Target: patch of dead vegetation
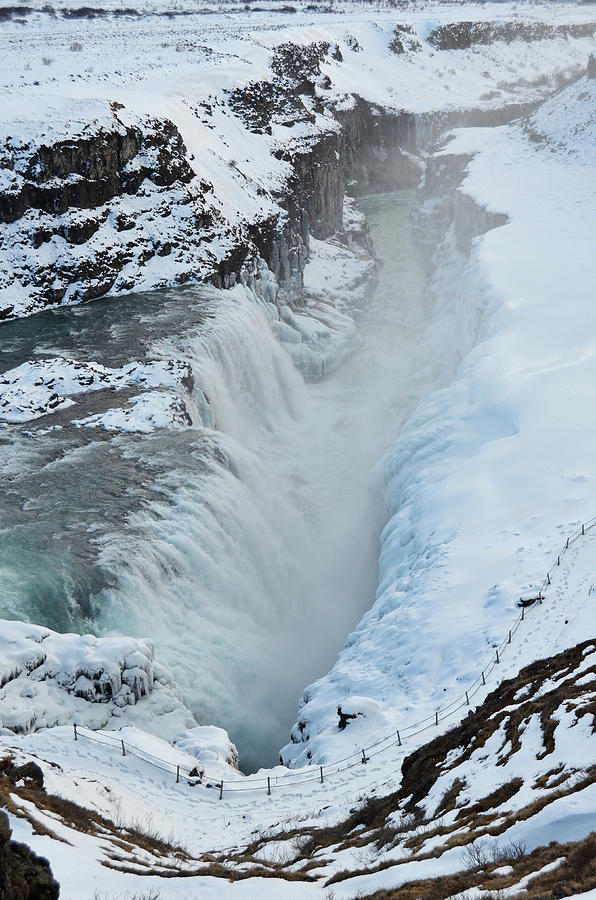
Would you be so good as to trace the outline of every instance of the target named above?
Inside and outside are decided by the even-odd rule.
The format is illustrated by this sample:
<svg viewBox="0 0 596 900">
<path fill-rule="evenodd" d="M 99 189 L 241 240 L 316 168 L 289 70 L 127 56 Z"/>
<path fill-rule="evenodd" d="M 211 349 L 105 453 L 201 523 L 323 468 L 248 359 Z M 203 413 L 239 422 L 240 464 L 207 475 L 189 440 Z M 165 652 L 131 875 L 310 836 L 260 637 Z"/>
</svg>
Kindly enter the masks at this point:
<svg viewBox="0 0 596 900">
<path fill-rule="evenodd" d="M 583 893 L 596 887 L 596 833 L 593 832 L 581 841 L 565 843 L 552 842 L 529 853 L 519 853 L 519 847 L 514 846 L 513 852 L 508 854 L 506 847 L 489 860 L 480 853 L 476 859 L 472 856 L 467 867 L 452 875 L 409 882 L 388 890 L 377 891 L 365 896 L 370 900 L 444 900 L 477 889 L 486 891 L 485 900 L 498 899 L 507 888 L 514 888 L 524 878 L 528 878 L 523 891 L 524 900 L 557 900 Z M 554 862 L 559 863 L 548 871 L 540 871 Z M 511 867 L 510 871 L 503 873 L 503 867 Z"/>
<path fill-rule="evenodd" d="M 412 753 L 402 764 L 403 779 L 399 790 L 387 796 L 366 798 L 354 809 L 346 820 L 336 825 L 319 828 L 307 827 L 261 837 L 235 858 L 246 864 L 271 841 L 291 839 L 300 842 L 300 859 L 309 869 L 323 867 L 323 856 L 349 850 L 359 852 L 366 847 L 394 851 L 375 865 L 347 870 L 334 875 L 329 884 L 357 875 L 371 874 L 403 862 L 439 857 L 449 849 L 468 846 L 475 840 L 502 835 L 516 822 L 527 820 L 553 801 L 584 789 L 596 780 L 596 765 L 580 772 L 558 765 L 537 778 L 532 786 L 541 794 L 532 802 L 515 808 L 515 798 L 525 783 L 520 776 L 512 777 L 487 795 L 472 802 L 462 797 L 468 790 L 463 778 L 456 775 L 443 792 L 433 813 L 428 815 L 421 804 L 450 772 L 458 768 L 499 732 L 504 738 L 495 765 L 505 766 L 521 748 L 524 734 L 531 718 L 538 717 L 541 743 L 536 746 L 536 759 L 541 760 L 554 752 L 559 709 L 573 700 L 577 720 L 583 715 L 592 714 L 592 732 L 596 718 L 596 667 L 585 668 L 586 655 L 594 650 L 594 641 L 590 640 L 554 656 L 534 663 L 520 671 L 517 676 L 502 683 L 457 726 Z M 443 884 L 437 897 L 444 897 L 466 889 L 468 873 L 460 886 L 457 877 Z"/>
</svg>

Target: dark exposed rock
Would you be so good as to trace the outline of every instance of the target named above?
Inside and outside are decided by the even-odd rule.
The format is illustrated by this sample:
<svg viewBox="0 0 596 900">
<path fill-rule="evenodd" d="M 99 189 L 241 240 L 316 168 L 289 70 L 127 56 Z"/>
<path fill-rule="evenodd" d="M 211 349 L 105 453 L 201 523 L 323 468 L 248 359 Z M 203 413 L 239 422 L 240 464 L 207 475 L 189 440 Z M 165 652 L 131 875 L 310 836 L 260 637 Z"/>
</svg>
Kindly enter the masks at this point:
<svg viewBox="0 0 596 900">
<path fill-rule="evenodd" d="M 148 117 L 137 124 L 122 124 L 121 104 L 111 105 L 112 122 L 68 140 L 24 145 L 9 137 L 0 150 L 0 164 L 4 169 L 6 187 L 0 195 L 0 242 L 15 262 L 0 274 L 0 284 L 8 299 L 24 289 L 33 310 L 61 302 L 68 292 L 70 302 L 94 299 L 106 293 L 122 278 L 118 290 L 133 288 L 143 266 L 155 256 L 169 256 L 175 247 L 183 247 L 191 269 L 194 249 L 208 238 L 214 222 L 204 197 L 213 188 L 193 173 L 180 133 L 170 121 Z M 155 217 L 169 218 L 175 209 L 177 221 L 159 236 L 152 223 Z M 33 255 L 30 250 L 54 242 L 53 253 Z M 1 313 L 4 319 L 13 315 L 14 304 L 4 304 Z M 134 212 L 130 210 L 129 195 L 135 195 Z M 130 240 L 117 234 L 135 230 Z M 81 247 L 81 252 L 69 252 L 68 247 Z M 131 263 L 132 272 L 123 271 Z"/>
<path fill-rule="evenodd" d="M 135 194 L 145 177 L 158 186 L 169 186 L 176 182 L 186 184 L 192 180 L 193 173 L 186 159 L 185 148 L 179 133 L 172 123 L 164 120 L 150 120 L 144 133 L 137 127 L 116 126 L 110 131 L 101 129 L 90 137 L 30 148 L 21 148 L 18 164 L 8 165 L 19 177 L 18 187 L 0 193 L 0 222 L 12 222 L 20 218 L 26 210 L 32 208 L 56 215 L 65 212 L 68 208 L 93 209 L 124 193 Z M 10 151 L 5 147 L 7 157 Z"/>
<path fill-rule="evenodd" d="M 338 727 L 339 730 L 345 730 L 348 724 L 349 720 L 356 718 L 360 715 L 363 715 L 360 713 L 356 713 L 352 714 L 343 712 L 340 705 L 337 708 L 337 713 L 339 718 Z"/>
<path fill-rule="evenodd" d="M 509 43 L 515 40 L 532 41 L 550 39 L 560 36 L 567 36 L 575 38 L 595 35 L 596 23 L 561 24 L 556 26 L 543 22 L 514 21 L 490 22 L 461 21 L 444 24 L 433 29 L 428 38 L 429 43 L 440 50 L 467 49 L 476 44 L 490 44 L 497 40 Z"/>
<path fill-rule="evenodd" d="M 43 788 L 44 781 L 42 769 L 34 761 L 30 761 L 20 766 L 16 766 L 10 762 L 3 767 L 3 774 L 14 784 L 21 780 L 27 782 L 31 782 L 38 788 Z"/>
<path fill-rule="evenodd" d="M 587 652 L 594 649 L 593 638 L 553 656 L 539 660 L 521 669 L 517 676 L 503 681 L 476 710 L 470 712 L 462 722 L 446 733 L 434 739 L 405 758 L 402 765 L 403 780 L 401 790 L 403 796 L 409 797 L 409 806 L 413 808 L 428 792 L 446 766 L 446 760 L 457 750 L 462 756 L 467 756 L 480 746 L 484 746 L 489 737 L 505 722 L 505 741 L 510 740 L 513 747 L 521 723 L 528 720 L 530 714 L 540 712 L 545 730 L 543 736 L 547 751 L 552 743 L 550 714 L 563 700 L 570 700 L 576 695 L 581 697 L 589 692 L 580 680 L 575 685 L 575 678 L 581 674 L 581 665 Z M 585 702 L 585 715 L 590 715 L 593 723 L 596 710 L 593 701 L 589 697 Z M 579 718 L 584 712 L 578 709 L 575 714 Z M 523 700 L 518 699 L 523 692 Z"/>
<path fill-rule="evenodd" d="M 311 109 L 306 106 L 301 97 L 313 98 L 317 107 L 316 86 L 323 88 L 330 86 L 322 75 L 320 67 L 321 62 L 329 52 L 330 44 L 323 42 L 300 46 L 290 42 L 276 47 L 271 65 L 274 78 L 268 81 L 252 82 L 231 92 L 229 96 L 230 106 L 250 130 L 256 133 L 271 133 L 271 124 L 290 126 L 302 122 L 314 122 L 315 117 Z M 335 48 L 333 58 L 337 60 L 339 48 Z"/>
<path fill-rule="evenodd" d="M 237 89 L 230 94 L 230 105 L 234 112 L 241 117 L 244 123 L 253 133 L 260 134 L 264 133 L 271 134 L 271 127 L 273 120 L 278 124 L 290 126 L 300 122 L 314 122 L 314 115 L 304 105 L 298 94 L 288 87 L 277 82 L 265 82 L 252 82 L 245 86 Z"/>
<path fill-rule="evenodd" d="M 271 65 L 272 70 L 279 78 L 284 78 L 293 83 L 300 93 L 314 93 L 313 86 L 321 73 L 320 66 L 321 62 L 329 52 L 330 45 L 326 42 L 320 42 L 302 46 L 290 42 L 278 46 L 275 50 Z"/>
<path fill-rule="evenodd" d="M 5 900 L 58 900 L 60 887 L 53 877 L 48 861 L 34 854 L 32 850 L 24 844 L 11 841 L 11 832 L 7 815 L 0 810 L 0 899 Z"/>
<path fill-rule="evenodd" d="M 389 50 L 397 55 L 401 55 L 407 52 L 415 52 L 421 49 L 421 44 L 415 35 L 415 31 L 412 25 L 408 24 L 401 24 L 399 23 L 395 25 L 393 34 L 389 46 Z"/>
</svg>

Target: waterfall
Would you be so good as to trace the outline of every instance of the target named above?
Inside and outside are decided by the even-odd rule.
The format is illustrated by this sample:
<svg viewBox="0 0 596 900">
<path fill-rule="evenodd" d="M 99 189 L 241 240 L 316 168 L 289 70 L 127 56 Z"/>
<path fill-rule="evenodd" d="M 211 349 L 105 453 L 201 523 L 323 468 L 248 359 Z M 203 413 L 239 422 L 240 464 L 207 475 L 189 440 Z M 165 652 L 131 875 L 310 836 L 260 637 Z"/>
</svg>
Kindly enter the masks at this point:
<svg viewBox="0 0 596 900">
<path fill-rule="evenodd" d="M 330 495 L 338 486 L 327 483 L 329 458 L 328 425 L 321 426 L 322 409 L 272 332 L 265 312 L 244 289 L 219 296 L 214 316 L 195 331 L 179 339 L 164 338 L 153 349 L 191 363 L 194 383 L 187 406 L 193 411 L 194 428 L 181 433 L 115 438 L 122 455 L 158 469 L 154 482 L 155 497 L 128 516 L 124 527 L 102 536 L 99 542 L 99 564 L 111 584 L 94 598 L 94 618 L 101 631 L 149 636 L 156 644 L 156 658 L 175 672 L 176 680 L 200 721 L 222 723 L 245 751 L 242 762 L 250 768 L 257 760 L 275 760 L 275 750 L 286 738 L 301 687 L 315 673 L 323 674 L 368 601 L 374 582 L 374 565 L 359 573 L 345 564 L 346 548 Z M 374 530 L 363 539 L 371 543 L 370 561 L 374 561 Z"/>
<path fill-rule="evenodd" d="M 2 613 L 64 630 L 116 633 L 152 639 L 158 663 L 168 667 L 200 723 L 224 726 L 239 746 L 243 769 L 276 762 L 278 749 L 286 742 L 304 685 L 327 672 L 376 593 L 379 534 L 386 518 L 382 494 L 370 477 L 371 469 L 395 439 L 408 411 L 431 379 L 418 342 L 427 316 L 421 297 L 421 265 L 410 242 L 411 191 L 371 201 L 375 240 L 387 262 L 373 299 L 358 319 L 359 342 L 341 367 L 317 384 L 306 384 L 271 329 L 268 306 L 242 286 L 229 291 L 200 287 L 98 302 L 56 316 L 43 314 L 25 329 L 22 323 L 7 323 L 6 336 L 19 351 L 13 361 L 58 354 L 114 368 L 133 360 L 174 360 L 179 371 L 190 373 L 171 390 L 189 413 L 190 427 L 159 428 L 145 434 L 76 426 L 120 403 L 118 391 L 87 394 L 72 407 L 41 422 L 12 429 L 0 452 L 4 472 L 0 502 Z"/>
</svg>

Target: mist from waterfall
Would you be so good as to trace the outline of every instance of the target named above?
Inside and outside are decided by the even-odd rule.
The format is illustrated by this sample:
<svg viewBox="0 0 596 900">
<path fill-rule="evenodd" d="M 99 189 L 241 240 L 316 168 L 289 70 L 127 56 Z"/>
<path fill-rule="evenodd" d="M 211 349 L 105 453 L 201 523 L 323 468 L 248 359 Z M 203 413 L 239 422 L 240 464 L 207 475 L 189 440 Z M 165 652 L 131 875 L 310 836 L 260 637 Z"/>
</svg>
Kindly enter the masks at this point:
<svg viewBox="0 0 596 900">
<path fill-rule="evenodd" d="M 383 496 L 370 471 L 397 435 L 407 412 L 432 378 L 428 368 L 421 367 L 418 340 L 425 326 L 421 263 L 412 242 L 409 215 L 414 192 L 406 191 L 364 200 L 378 254 L 386 261 L 368 308 L 358 316 L 359 343 L 349 360 L 319 384 L 307 385 L 273 335 L 264 309 L 245 290 L 170 292 L 157 304 L 122 306 L 116 322 L 105 303 L 71 315 L 66 336 L 57 324 L 48 339 L 59 349 L 88 341 L 87 355 L 133 358 L 135 340 L 150 346 L 151 354 L 190 362 L 194 383 L 184 398 L 194 423 L 189 429 L 93 438 L 73 429 L 39 438 L 32 451 L 24 432 L 17 438 L 34 456 L 23 482 L 36 514 L 22 512 L 14 528 L 2 531 L 15 552 L 0 562 L 8 612 L 56 627 L 147 636 L 156 643 L 156 660 L 169 668 L 198 721 L 224 726 L 239 746 L 243 770 L 275 762 L 295 718 L 297 702 L 306 684 L 327 671 L 364 611 L 372 604 L 377 582 L 378 536 L 384 522 Z M 44 584 L 32 583 L 32 560 Z M 61 491 L 58 514 L 51 512 L 57 491 Z"/>
</svg>

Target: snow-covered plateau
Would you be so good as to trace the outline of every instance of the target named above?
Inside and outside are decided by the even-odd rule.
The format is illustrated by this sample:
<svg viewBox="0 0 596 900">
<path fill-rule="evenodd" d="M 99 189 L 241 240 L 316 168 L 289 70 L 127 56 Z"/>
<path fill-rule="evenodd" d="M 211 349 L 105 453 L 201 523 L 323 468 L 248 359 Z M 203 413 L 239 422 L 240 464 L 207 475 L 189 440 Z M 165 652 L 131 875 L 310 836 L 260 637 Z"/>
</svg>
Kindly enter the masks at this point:
<svg viewBox="0 0 596 900">
<path fill-rule="evenodd" d="M 65 0 L 61 7 L 0 6 L 0 769 L 0 898 L 390 898 L 596 897 L 595 635 L 596 443 L 591 399 L 596 378 L 596 75 L 593 10 L 587 3 L 282 7 L 268 0 L 256 8 L 152 0 L 137 8 Z"/>
</svg>

